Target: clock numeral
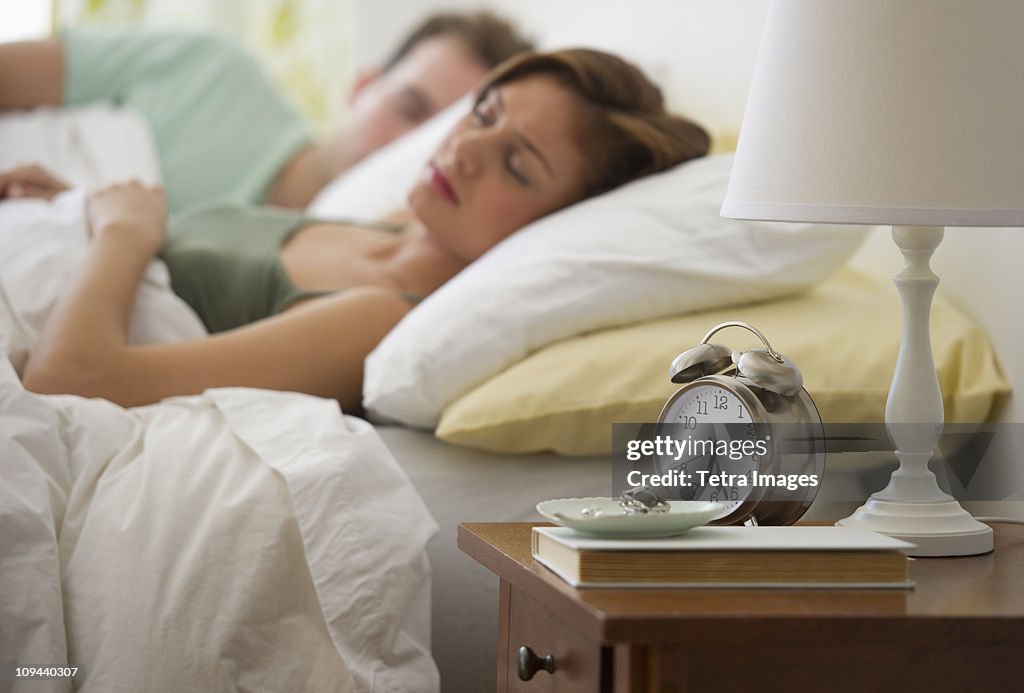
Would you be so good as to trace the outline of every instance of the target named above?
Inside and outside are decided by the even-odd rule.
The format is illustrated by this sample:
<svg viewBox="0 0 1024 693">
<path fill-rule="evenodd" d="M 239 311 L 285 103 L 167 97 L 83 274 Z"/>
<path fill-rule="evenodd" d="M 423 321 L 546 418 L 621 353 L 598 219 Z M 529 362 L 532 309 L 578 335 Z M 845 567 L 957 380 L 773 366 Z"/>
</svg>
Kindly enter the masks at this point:
<svg viewBox="0 0 1024 693">
<path fill-rule="evenodd" d="M 728 409 L 728 401 L 726 396 L 715 394 L 715 409 L 717 410 Z"/>
<path fill-rule="evenodd" d="M 708 415 L 708 409 L 707 402 L 701 401 L 697 401 L 697 414 L 702 415 Z"/>
<path fill-rule="evenodd" d="M 685 430 L 695 430 L 697 426 L 697 421 L 695 416 L 691 416 L 681 418 L 681 422 Z"/>
<path fill-rule="evenodd" d="M 739 406 L 738 409 L 738 419 L 743 419 L 744 417 L 744 410 L 743 406 Z"/>
</svg>

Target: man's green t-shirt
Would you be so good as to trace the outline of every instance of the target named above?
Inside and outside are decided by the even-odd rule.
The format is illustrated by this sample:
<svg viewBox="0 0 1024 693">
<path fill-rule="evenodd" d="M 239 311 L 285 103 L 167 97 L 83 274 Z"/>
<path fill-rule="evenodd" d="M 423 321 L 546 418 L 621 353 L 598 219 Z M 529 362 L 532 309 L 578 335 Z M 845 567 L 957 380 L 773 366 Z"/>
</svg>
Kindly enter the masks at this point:
<svg viewBox="0 0 1024 693">
<path fill-rule="evenodd" d="M 179 211 L 196 203 L 217 201 L 239 204 L 263 203 L 267 188 L 283 165 L 303 146 L 311 141 L 311 132 L 306 122 L 275 88 L 255 60 L 231 40 L 214 34 L 176 31 L 146 31 L 124 32 L 73 30 L 62 34 L 65 58 L 64 104 L 70 106 L 99 101 L 110 101 L 132 107 L 143 115 L 153 131 L 170 212 Z"/>
</svg>

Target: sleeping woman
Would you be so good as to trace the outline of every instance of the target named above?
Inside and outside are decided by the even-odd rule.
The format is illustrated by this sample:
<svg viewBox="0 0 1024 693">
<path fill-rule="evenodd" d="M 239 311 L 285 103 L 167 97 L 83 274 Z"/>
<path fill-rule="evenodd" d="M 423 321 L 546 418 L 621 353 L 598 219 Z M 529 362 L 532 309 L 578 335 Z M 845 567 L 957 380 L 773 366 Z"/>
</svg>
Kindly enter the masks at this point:
<svg viewBox="0 0 1024 693">
<path fill-rule="evenodd" d="M 667 113 L 660 91 L 635 67 L 607 53 L 579 49 L 521 55 L 499 66 L 485 80 L 472 107 L 440 144 L 408 196 L 408 211 L 384 224 L 366 225 L 316 221 L 295 212 L 269 207 L 213 207 L 189 211 L 168 225 L 163 191 L 133 183 L 113 186 L 89 196 L 86 213 L 92 241 L 83 262 L 32 348 L 23 376 L 24 387 L 40 393 L 68 393 L 105 398 L 125 406 L 148 404 L 169 396 L 198 393 L 210 387 L 241 386 L 296 391 L 337 399 L 346 412 L 360 411 L 363 360 L 414 305 L 515 230 L 568 205 L 706 153 L 710 140 L 698 124 Z M 155 255 L 167 262 L 174 291 L 193 307 L 212 334 L 202 340 L 130 346 L 125 339 L 133 298 L 144 271 Z M 64 187 L 57 179 L 34 167 L 0 174 L 0 195 L 53 196 Z"/>
</svg>

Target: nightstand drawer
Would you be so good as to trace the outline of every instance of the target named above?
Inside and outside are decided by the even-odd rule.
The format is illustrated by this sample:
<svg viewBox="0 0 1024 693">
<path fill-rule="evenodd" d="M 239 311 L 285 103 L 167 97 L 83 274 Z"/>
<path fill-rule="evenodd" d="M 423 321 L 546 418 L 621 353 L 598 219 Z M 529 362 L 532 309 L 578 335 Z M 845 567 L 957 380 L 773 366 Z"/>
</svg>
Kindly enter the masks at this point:
<svg viewBox="0 0 1024 693">
<path fill-rule="evenodd" d="M 499 668 L 499 678 L 503 678 L 509 692 L 530 692 L 545 691 L 594 693 L 601 690 L 601 646 L 569 628 L 555 616 L 522 591 L 502 581 L 502 623 L 508 625 L 499 636 L 499 647 L 504 649 L 505 669 Z M 535 657 L 532 668 L 535 672 L 530 680 L 523 681 L 518 673 L 521 647 L 529 647 Z M 541 660 L 549 655 L 554 659 L 554 672 L 550 673 L 539 666 Z"/>
</svg>

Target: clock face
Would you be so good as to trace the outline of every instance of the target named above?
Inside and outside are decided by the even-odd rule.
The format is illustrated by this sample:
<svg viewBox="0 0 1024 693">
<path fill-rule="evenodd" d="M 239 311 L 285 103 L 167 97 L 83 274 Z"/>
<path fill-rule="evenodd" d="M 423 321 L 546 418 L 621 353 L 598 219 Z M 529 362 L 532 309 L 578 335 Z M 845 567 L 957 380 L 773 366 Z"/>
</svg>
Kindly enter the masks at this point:
<svg viewBox="0 0 1024 693">
<path fill-rule="evenodd" d="M 669 452 L 657 458 L 662 471 L 676 470 L 687 483 L 680 487 L 680 499 L 721 502 L 726 508 L 716 519 L 730 515 L 751 496 L 754 486 L 754 471 L 762 471 L 764 462 L 765 441 L 759 442 L 758 427 L 752 418 L 750 410 L 736 394 L 726 388 L 711 384 L 691 386 L 676 396 L 662 416 L 659 434 L 671 436 L 674 444 Z"/>
</svg>

